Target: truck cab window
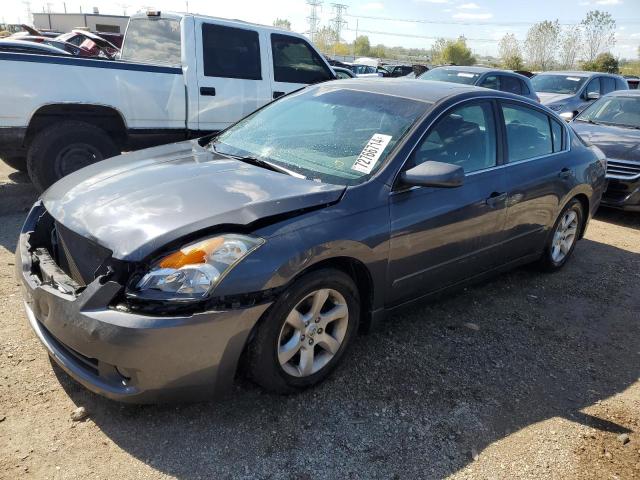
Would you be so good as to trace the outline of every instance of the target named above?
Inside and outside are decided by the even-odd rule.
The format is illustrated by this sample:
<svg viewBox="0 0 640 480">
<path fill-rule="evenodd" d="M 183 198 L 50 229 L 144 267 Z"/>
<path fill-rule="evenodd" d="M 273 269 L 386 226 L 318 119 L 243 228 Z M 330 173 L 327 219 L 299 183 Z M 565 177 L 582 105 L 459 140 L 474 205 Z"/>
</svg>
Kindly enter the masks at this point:
<svg viewBox="0 0 640 480">
<path fill-rule="evenodd" d="M 204 23 L 202 27 L 204 76 L 259 80 L 261 79 L 260 47 L 258 33 L 255 31 Z"/>
<path fill-rule="evenodd" d="M 121 59 L 127 61 L 171 65 L 181 65 L 181 36 L 180 21 L 176 19 L 152 18 L 132 18 L 129 23 L 121 52 Z"/>
<path fill-rule="evenodd" d="M 272 34 L 271 38 L 274 72 L 274 78 L 276 82 L 280 82 L 306 84 L 312 84 L 332 79 L 333 76 L 318 54 L 312 50 L 306 41 L 300 38 L 279 34 Z"/>
</svg>

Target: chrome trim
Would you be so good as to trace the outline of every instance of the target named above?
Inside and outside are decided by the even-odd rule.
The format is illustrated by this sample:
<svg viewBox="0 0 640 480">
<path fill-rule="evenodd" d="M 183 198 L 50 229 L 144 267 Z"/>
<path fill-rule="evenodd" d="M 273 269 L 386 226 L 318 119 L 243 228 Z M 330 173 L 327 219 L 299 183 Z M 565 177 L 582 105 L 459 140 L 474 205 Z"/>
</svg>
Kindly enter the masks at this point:
<svg viewBox="0 0 640 480">
<path fill-rule="evenodd" d="M 478 100 L 500 100 L 519 103 L 539 111 L 547 115 L 551 113 L 560 124 L 564 131 L 565 141 L 566 148 L 562 150 L 545 155 L 522 160 L 516 162 L 506 163 L 467 173 L 465 173 L 465 177 L 514 165 L 518 165 L 529 162 L 571 151 L 571 137 L 566 123 L 554 112 L 542 105 L 535 105 L 523 100 L 506 97 L 491 95 L 466 98 L 456 102 L 442 112 L 428 124 L 426 128 L 412 147 L 411 151 L 394 177 L 392 185 L 396 185 L 399 176 L 416 149 L 427 133 L 437 121 L 455 107 L 463 103 Z M 416 189 L 427 188 L 431 187 L 413 186 L 409 188 L 401 190 L 391 190 L 390 194 L 402 193 Z"/>
<path fill-rule="evenodd" d="M 606 178 L 628 181 L 632 181 L 640 179 L 640 162 L 618 159 L 607 159 Z M 627 174 L 620 172 L 610 172 L 611 169 L 623 169 L 628 168 L 632 171 Z"/>
</svg>

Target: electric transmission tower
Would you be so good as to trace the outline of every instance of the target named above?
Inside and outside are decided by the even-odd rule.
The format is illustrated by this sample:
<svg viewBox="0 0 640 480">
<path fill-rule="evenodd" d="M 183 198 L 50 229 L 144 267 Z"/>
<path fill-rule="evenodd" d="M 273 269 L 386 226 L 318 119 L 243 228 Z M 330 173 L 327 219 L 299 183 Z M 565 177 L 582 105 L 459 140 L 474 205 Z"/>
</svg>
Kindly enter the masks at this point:
<svg viewBox="0 0 640 480">
<path fill-rule="evenodd" d="M 309 26 L 309 31 L 307 32 L 313 44 L 315 40 L 315 35 L 318 30 L 319 22 L 320 24 L 320 18 L 318 13 L 318 9 L 321 8 L 323 1 L 321 0 L 307 0 L 306 2 L 310 7 L 310 14 L 307 19 Z"/>
<path fill-rule="evenodd" d="M 335 37 L 335 41 L 336 43 L 340 42 L 341 38 L 341 34 L 343 27 L 345 27 L 347 23 L 344 19 L 345 14 L 348 6 L 344 4 L 333 3 L 331 4 L 333 11 L 333 18 L 330 20 Z"/>
</svg>

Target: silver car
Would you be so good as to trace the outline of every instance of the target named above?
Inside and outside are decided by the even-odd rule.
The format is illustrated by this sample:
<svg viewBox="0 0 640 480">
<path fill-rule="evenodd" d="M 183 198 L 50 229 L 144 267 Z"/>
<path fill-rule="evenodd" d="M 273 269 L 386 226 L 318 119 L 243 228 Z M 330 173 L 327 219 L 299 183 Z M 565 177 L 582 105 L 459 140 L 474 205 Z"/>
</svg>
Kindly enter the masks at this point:
<svg viewBox="0 0 640 480">
<path fill-rule="evenodd" d="M 618 75 L 604 73 L 580 71 L 559 71 L 540 73 L 532 78 L 531 82 L 542 103 L 568 120 L 575 116 L 600 97 L 616 90 L 628 90 L 628 85 L 624 78 Z"/>
</svg>

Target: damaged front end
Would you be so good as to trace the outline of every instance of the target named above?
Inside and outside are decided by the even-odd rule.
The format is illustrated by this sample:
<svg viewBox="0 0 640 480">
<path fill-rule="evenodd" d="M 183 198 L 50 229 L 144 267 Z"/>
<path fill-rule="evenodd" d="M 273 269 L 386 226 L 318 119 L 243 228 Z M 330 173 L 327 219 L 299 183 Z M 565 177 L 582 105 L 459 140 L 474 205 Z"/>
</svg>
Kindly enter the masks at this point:
<svg viewBox="0 0 640 480">
<path fill-rule="evenodd" d="M 135 264 L 113 258 L 108 249 L 69 230 L 49 214 L 39 201 L 34 206 L 28 216 L 20 236 L 16 252 L 17 277 L 21 281 L 27 315 L 30 325 L 51 356 L 64 370 L 90 390 L 113 399 L 136 403 L 153 403 L 162 401 L 206 399 L 221 391 L 226 391 L 232 383 L 240 355 L 250 331 L 269 305 L 268 301 L 226 309 L 223 301 L 217 308 L 190 312 L 166 309 L 166 303 L 154 304 L 155 308 L 143 308 L 129 303 L 125 294 L 127 283 L 136 269 Z"/>
</svg>

